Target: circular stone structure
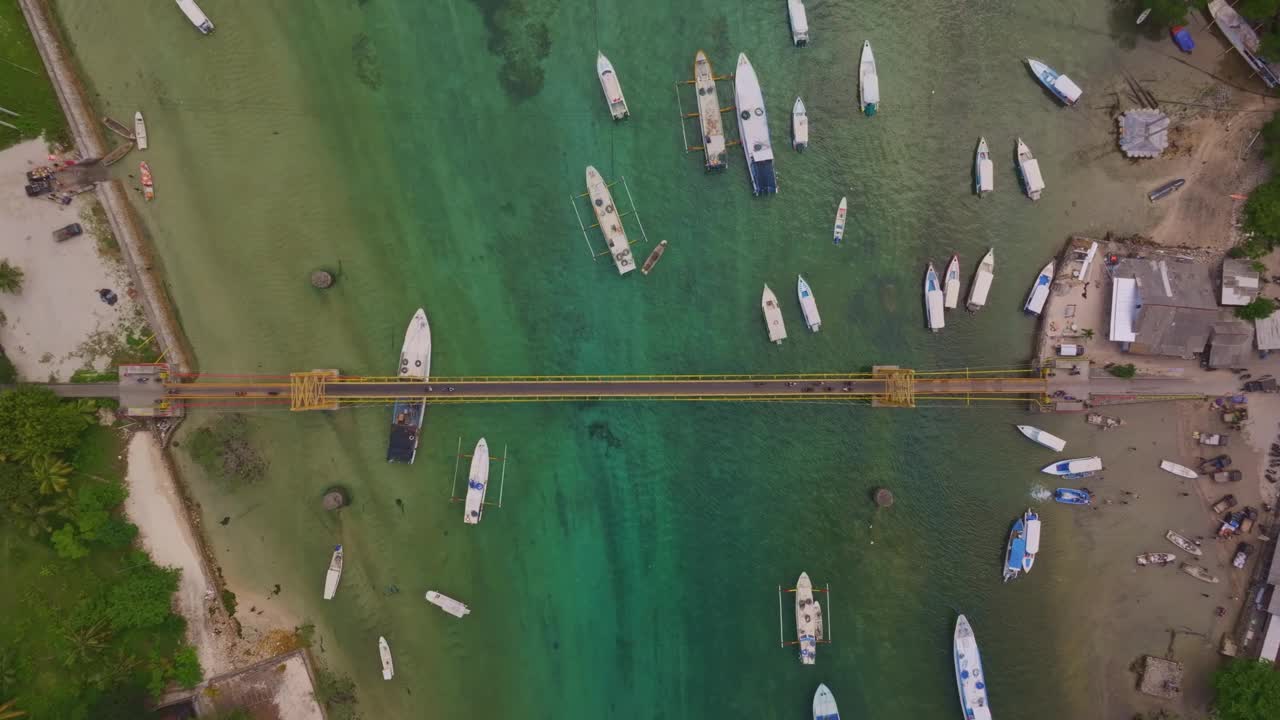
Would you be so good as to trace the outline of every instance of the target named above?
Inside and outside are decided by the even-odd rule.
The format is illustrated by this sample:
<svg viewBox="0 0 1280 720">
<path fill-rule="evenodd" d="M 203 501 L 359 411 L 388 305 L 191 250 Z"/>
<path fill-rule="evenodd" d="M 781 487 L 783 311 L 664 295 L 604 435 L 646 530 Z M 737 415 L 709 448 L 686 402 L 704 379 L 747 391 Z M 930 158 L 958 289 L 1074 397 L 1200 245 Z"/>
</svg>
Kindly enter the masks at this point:
<svg viewBox="0 0 1280 720">
<path fill-rule="evenodd" d="M 322 503 L 325 510 L 331 511 L 336 510 L 348 504 L 349 500 L 346 491 L 341 488 L 335 487 L 329 489 L 323 497 Z"/>
<path fill-rule="evenodd" d="M 878 488 L 874 494 L 874 498 L 877 505 L 881 507 L 890 507 L 894 502 L 894 497 L 890 490 L 886 488 Z"/>
<path fill-rule="evenodd" d="M 310 281 L 313 286 L 319 289 L 326 289 L 332 286 L 334 282 L 334 277 L 330 272 L 323 270 L 316 270 L 311 273 Z"/>
</svg>

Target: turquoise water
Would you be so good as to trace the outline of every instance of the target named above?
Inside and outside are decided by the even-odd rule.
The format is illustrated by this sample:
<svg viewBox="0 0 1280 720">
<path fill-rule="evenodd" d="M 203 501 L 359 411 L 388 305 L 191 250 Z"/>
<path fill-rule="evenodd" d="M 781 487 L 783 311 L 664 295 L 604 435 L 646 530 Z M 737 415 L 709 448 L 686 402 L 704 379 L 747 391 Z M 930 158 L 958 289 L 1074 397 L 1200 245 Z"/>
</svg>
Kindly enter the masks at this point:
<svg viewBox="0 0 1280 720">
<path fill-rule="evenodd" d="M 1120 50 L 1107 7 L 1091 2 L 810 3 L 811 48 L 791 48 L 783 2 L 620 2 L 359 0 L 285 11 L 283 3 L 205 0 L 218 34 L 200 39 L 180 15 L 137 0 L 116 3 L 138 20 L 104 38 L 97 3 L 59 0 L 57 5 L 105 110 L 123 118 L 136 106 L 148 114 L 159 199 L 142 210 L 203 371 L 244 374 L 336 366 L 351 374 L 391 374 L 405 323 L 419 305 L 434 326 L 434 371 L 440 374 L 833 371 L 889 362 L 922 369 L 1022 365 L 1034 326 L 1017 311 L 1034 274 L 1069 232 L 1134 231 L 1151 219 L 1131 166 L 1115 160 L 1104 91 Z M 256 414 L 254 434 L 273 459 L 267 480 L 235 491 L 186 468 L 232 590 L 264 596 L 279 583 L 283 608 L 318 625 L 317 657 L 357 679 L 366 717 L 805 717 L 816 684 L 826 681 L 849 716 L 944 718 L 957 712 L 948 648 L 956 611 L 968 613 L 984 650 L 994 707 L 1006 716 L 1079 717 L 1094 709 L 1093 685 L 1054 593 L 1085 568 L 1069 547 L 1066 525 L 1047 524 L 1042 564 L 1028 580 L 1002 588 L 997 571 L 1009 521 L 1026 505 L 1042 457 L 1007 427 L 1023 415 L 1017 406 L 880 411 L 841 404 L 584 404 L 431 408 L 417 465 L 382 464 L 389 410 L 371 407 L 327 415 Z M 725 74 L 745 50 L 759 73 L 770 112 L 781 194 L 755 200 L 737 147 L 724 174 L 704 175 L 700 155 L 682 152 L 674 82 L 688 78 L 698 48 Z M 606 261 L 591 262 L 570 206 L 588 164 L 628 183 L 651 243 L 672 242 L 654 274 L 619 278 Z M 997 279 L 986 310 L 973 317 L 953 312 L 943 335 L 925 333 L 919 291 L 925 261 L 961 253 L 966 281 L 988 246 L 997 248 Z M 804 570 L 833 593 L 824 604 L 834 640 L 808 669 L 778 643 L 778 594 Z M 467 528 L 448 496 L 456 449 L 481 437 L 509 457 L 503 505 Z M 1082 107 L 1063 111 L 1033 83 L 1020 59 L 1034 52 L 1087 88 Z M 863 38 L 872 40 L 880 67 L 883 107 L 872 121 L 856 115 L 856 57 Z M 616 64 L 634 117 L 610 123 L 593 71 L 597 46 Z M 1036 205 L 1017 192 L 1012 145 L 1020 134 L 1040 159 L 1049 188 Z M 758 301 L 764 282 L 777 289 L 792 336 L 779 348 L 765 342 Z M 992 144 L 997 193 L 980 201 L 970 195 L 972 151 L 980 134 Z M 823 312 L 822 333 L 806 334 L 792 290 L 797 272 L 807 276 Z M 348 566 L 336 601 L 317 600 L 330 544 L 345 543 Z M 787 111 L 798 94 L 810 110 L 811 150 L 792 153 Z M 314 498 L 334 482 L 350 486 L 356 503 L 338 517 L 322 514 Z M 465 600 L 474 612 L 459 623 L 419 599 L 429 587 Z M 398 673 L 394 683 L 379 680 L 375 649 L 378 634 L 392 642 Z M 306 286 L 306 272 L 319 265 L 340 268 L 340 285 L 323 295 Z M 843 248 L 829 242 L 834 207 L 850 196 L 849 228 Z M 877 515 L 868 492 L 891 486 L 899 503 Z"/>
</svg>

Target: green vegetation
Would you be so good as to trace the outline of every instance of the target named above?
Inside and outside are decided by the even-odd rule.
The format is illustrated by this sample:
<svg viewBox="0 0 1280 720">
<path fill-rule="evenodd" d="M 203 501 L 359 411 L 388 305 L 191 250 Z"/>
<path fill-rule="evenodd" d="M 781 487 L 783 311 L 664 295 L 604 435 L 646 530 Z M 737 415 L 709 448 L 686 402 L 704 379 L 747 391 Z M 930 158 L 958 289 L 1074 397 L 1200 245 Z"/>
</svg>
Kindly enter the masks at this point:
<svg viewBox="0 0 1280 720">
<path fill-rule="evenodd" d="M 328 720 L 356 720 L 358 700 L 354 683 L 349 677 L 338 675 L 318 664 L 315 667 L 315 698 L 325 709 Z"/>
<path fill-rule="evenodd" d="M 1280 676 L 1270 663 L 1258 660 L 1238 658 L 1215 673 L 1214 680 L 1215 696 L 1214 707 L 1218 720 L 1272 720 L 1280 716 Z"/>
<path fill-rule="evenodd" d="M 0 260 L 0 292 L 15 294 L 19 293 L 22 288 L 25 274 L 19 267 L 12 265 L 8 259 Z"/>
<path fill-rule="evenodd" d="M 1146 9 L 1150 8 L 1150 15 L 1145 22 L 1157 27 L 1168 27 L 1183 24 L 1190 8 L 1185 0 L 1143 0 L 1134 5 L 1135 15 L 1142 12 Z"/>
<path fill-rule="evenodd" d="M 34 718 L 133 720 L 144 717 L 146 700 L 174 682 L 191 687 L 200 681 L 201 671 L 194 649 L 181 644 L 186 622 L 170 610 L 179 572 L 157 566 L 145 553 L 132 548 L 138 530 L 118 512 L 127 492 L 122 480 L 123 440 L 116 430 L 91 423 L 93 404 L 61 401 L 46 389 L 24 386 L 0 395 L 0 566 L 6 570 L 0 590 L 0 694 Z"/>
<path fill-rule="evenodd" d="M 65 146 L 70 144 L 68 129 L 54 91 L 18 3 L 11 1 L 0 2 L 0 88 L 4 88 L 3 107 L 20 115 L 16 117 L 5 114 L 0 118 L 19 129 L 0 126 L 0 148 L 7 147 L 21 140 L 36 138 L 43 134 L 49 142 Z"/>
<path fill-rule="evenodd" d="M 1270 317 L 1277 309 L 1276 302 L 1268 298 L 1260 297 L 1255 299 L 1245 306 L 1237 307 L 1234 312 L 1237 317 L 1244 320 L 1256 320 Z"/>
<path fill-rule="evenodd" d="M 196 430 L 184 445 L 192 460 L 208 473 L 233 485 L 255 482 L 264 476 L 267 466 L 266 460 L 248 441 L 248 420 L 241 414 L 227 414 Z"/>
<path fill-rule="evenodd" d="M 16 368 L 4 352 L 2 347 L 0 347 L 0 385 L 11 384 L 17 382 L 17 372 Z"/>
<path fill-rule="evenodd" d="M 1265 124 L 1261 130 L 1264 156 L 1271 165 L 1275 177 L 1256 188 L 1245 203 L 1243 227 L 1249 238 L 1235 247 L 1228 253 L 1231 257 L 1257 259 L 1266 255 L 1280 243 L 1280 175 L 1274 172 L 1280 168 L 1280 116 L 1275 116 Z M 1240 6 L 1264 3 L 1271 5 L 1270 13 L 1274 14 L 1280 7 L 1280 0 L 1242 0 Z M 1266 39 L 1280 36 L 1278 32 L 1267 34 Z M 1280 40 L 1274 40 L 1278 50 L 1280 50 Z"/>
<path fill-rule="evenodd" d="M 1136 373 L 1136 367 L 1132 364 L 1125 364 L 1123 365 L 1115 365 L 1107 368 L 1108 372 L 1114 376 L 1119 378 L 1128 379 L 1135 377 Z"/>
</svg>

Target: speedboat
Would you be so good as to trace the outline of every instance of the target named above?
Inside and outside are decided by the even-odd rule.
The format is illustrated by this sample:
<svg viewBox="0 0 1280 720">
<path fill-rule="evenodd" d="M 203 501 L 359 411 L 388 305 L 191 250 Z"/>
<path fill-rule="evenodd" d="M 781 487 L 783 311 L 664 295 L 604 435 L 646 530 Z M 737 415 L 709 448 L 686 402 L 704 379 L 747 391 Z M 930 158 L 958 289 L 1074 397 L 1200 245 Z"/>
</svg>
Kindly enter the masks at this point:
<svg viewBox="0 0 1280 720">
<path fill-rule="evenodd" d="M 1038 315 L 1042 312 L 1049 295 L 1055 271 L 1055 262 L 1051 260 L 1039 273 L 1030 291 L 1024 306 L 1024 311 L 1031 314 Z"/>
<path fill-rule="evenodd" d="M 993 190 L 994 167 L 985 138 L 980 137 L 975 154 L 975 192 L 980 197 Z"/>
<path fill-rule="evenodd" d="M 807 23 L 806 10 L 802 0 L 788 0 L 788 8 L 790 25 L 793 38 L 793 42 L 796 47 L 803 47 L 807 45 L 809 38 L 809 32 Z"/>
<path fill-rule="evenodd" d="M 323 599 L 328 600 L 332 599 L 335 595 L 343 570 L 343 548 L 340 544 L 335 547 L 331 557 L 331 562 L 326 574 L 323 596 Z"/>
<path fill-rule="evenodd" d="M 880 102 L 877 67 L 869 40 L 864 42 L 861 54 L 859 76 L 860 109 L 868 117 L 875 116 Z"/>
<path fill-rule="evenodd" d="M 813 332 L 818 332 L 821 324 L 821 320 L 814 296 L 809 285 L 802 276 L 798 276 L 797 289 L 798 297 L 806 325 Z"/>
<path fill-rule="evenodd" d="M 944 309 L 955 309 L 958 305 L 960 290 L 960 263 L 958 255 L 953 255 L 948 265 L 944 274 Z"/>
<path fill-rule="evenodd" d="M 976 638 L 966 617 L 962 613 L 957 619 L 953 637 L 953 664 L 962 711 L 966 720 L 991 720 L 992 716 L 990 709 L 984 673 Z"/>
<path fill-rule="evenodd" d="M 769 340 L 780 345 L 787 337 L 785 325 L 776 296 L 766 283 L 762 293 L 762 308 Z"/>
<path fill-rule="evenodd" d="M 801 98 L 797 97 L 793 107 L 792 119 L 793 139 L 793 148 L 797 151 L 802 151 L 808 146 L 809 138 L 809 130 L 807 114 L 806 110 Z"/>
<path fill-rule="evenodd" d="M 971 285 L 969 296 L 966 307 L 971 312 L 975 312 L 985 305 L 994 277 L 994 251 L 992 247 L 980 262 Z"/>
<path fill-rule="evenodd" d="M 927 325 L 931 331 L 937 332 L 945 327 L 944 308 L 944 295 L 935 269 L 932 263 L 928 263 L 924 284 L 924 295 Z"/>
<path fill-rule="evenodd" d="M 437 606 L 447 613 L 459 618 L 463 617 L 470 613 L 470 609 L 464 604 L 457 600 L 442 594 L 436 591 L 428 591 L 425 595 L 425 599 L 432 604 Z"/>
<path fill-rule="evenodd" d="M 394 676 L 394 667 L 391 653 L 388 642 L 385 637 L 379 636 L 379 648 L 382 670 L 382 675 L 385 680 L 391 680 Z"/>
<path fill-rule="evenodd" d="M 1066 105 L 1075 105 L 1083 92 L 1069 77 L 1054 70 L 1041 61 L 1034 58 L 1027 58 L 1026 61 L 1032 73 L 1041 84 Z"/>
<path fill-rule="evenodd" d="M 1053 499 L 1058 503 L 1074 505 L 1090 505 L 1093 495 L 1086 489 L 1064 488 L 1058 488 L 1054 490 Z"/>
<path fill-rule="evenodd" d="M 465 499 L 464 520 L 465 524 L 477 524 L 481 521 L 487 490 L 488 478 L 490 465 L 489 460 L 489 452 L 486 440 L 482 437 L 476 445 L 472 455 L 468 477 L 468 489 Z"/>
<path fill-rule="evenodd" d="M 833 235 L 833 244 L 840 245 L 842 241 L 846 226 L 847 204 L 847 196 L 841 198 L 836 214 L 835 219 Z"/>
<path fill-rule="evenodd" d="M 1176 561 L 1176 555 L 1172 553 L 1144 553 L 1136 556 L 1136 561 L 1139 566 L 1164 566 Z"/>
<path fill-rule="evenodd" d="M 1019 137 L 1016 142 L 1016 153 L 1017 165 L 1026 195 L 1033 201 L 1039 200 L 1045 187 L 1038 163 L 1032 154 L 1029 148 Z"/>
<path fill-rule="evenodd" d="M 1065 440 L 1033 426 L 1027 425 L 1017 425 L 1018 430 L 1029 439 L 1036 443 L 1055 451 L 1060 452 L 1065 448 Z"/>
<path fill-rule="evenodd" d="M 1176 546 L 1192 555 L 1199 557 L 1203 555 L 1201 547 L 1191 540 L 1182 535 L 1170 530 L 1166 532 L 1166 539 Z"/>
<path fill-rule="evenodd" d="M 134 132 L 136 147 L 140 150 L 146 150 L 148 146 L 147 130 L 143 116 L 141 112 L 137 111 L 134 118 Z"/>
<path fill-rule="evenodd" d="M 613 120 L 623 119 L 629 116 L 629 110 L 615 70 L 611 63 L 602 52 L 598 52 L 597 63 L 597 74 Z"/>
<path fill-rule="evenodd" d="M 1191 479 L 1195 479 L 1199 476 L 1197 472 L 1189 468 L 1174 462 L 1163 459 L 1160 463 L 1160 468 L 1172 474 L 1185 478 Z"/>
<path fill-rule="evenodd" d="M 1072 459 L 1053 463 L 1042 468 L 1042 472 L 1049 474 L 1061 476 L 1068 479 L 1078 479 L 1087 477 L 1104 468 L 1101 458 L 1097 456 Z"/>
<path fill-rule="evenodd" d="M 176 0 L 177 5 L 192 24 L 203 34 L 209 34 L 213 32 L 215 28 L 212 22 L 196 3 L 195 0 Z"/>
<path fill-rule="evenodd" d="M 773 162 L 774 158 L 770 140 L 764 100 L 758 78 L 745 53 L 740 53 L 735 76 L 735 103 L 737 110 L 740 142 L 743 148 L 753 189 L 755 195 L 776 193 L 778 188 Z"/>
<path fill-rule="evenodd" d="M 840 720 L 837 705 L 833 695 L 829 689 L 825 684 L 820 684 L 815 693 L 813 701 L 813 720 Z"/>
</svg>

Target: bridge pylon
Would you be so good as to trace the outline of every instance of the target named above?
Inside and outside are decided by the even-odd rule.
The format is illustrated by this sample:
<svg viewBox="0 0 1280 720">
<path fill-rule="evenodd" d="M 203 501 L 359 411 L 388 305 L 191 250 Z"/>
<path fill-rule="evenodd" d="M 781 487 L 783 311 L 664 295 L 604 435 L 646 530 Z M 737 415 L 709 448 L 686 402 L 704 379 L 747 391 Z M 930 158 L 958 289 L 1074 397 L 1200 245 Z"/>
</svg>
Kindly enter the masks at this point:
<svg viewBox="0 0 1280 720">
<path fill-rule="evenodd" d="M 916 404 L 915 399 L 915 370 L 889 365 L 872 367 L 872 378 L 884 381 L 884 392 L 873 397 L 872 402 L 873 407 L 915 408 Z"/>
</svg>

